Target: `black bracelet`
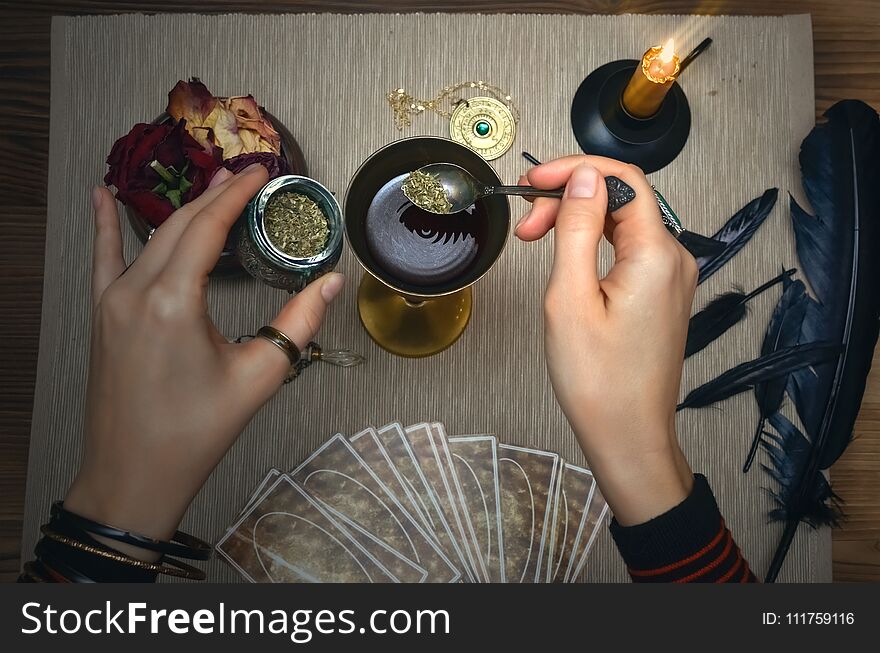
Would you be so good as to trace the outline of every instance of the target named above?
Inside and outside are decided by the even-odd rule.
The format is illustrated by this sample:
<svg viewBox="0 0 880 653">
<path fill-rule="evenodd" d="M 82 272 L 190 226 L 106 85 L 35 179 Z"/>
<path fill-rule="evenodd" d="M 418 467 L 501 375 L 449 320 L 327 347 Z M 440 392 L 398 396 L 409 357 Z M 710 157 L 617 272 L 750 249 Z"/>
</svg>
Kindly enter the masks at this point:
<svg viewBox="0 0 880 653">
<path fill-rule="evenodd" d="M 40 529 L 45 537 L 40 541 L 48 541 L 68 547 L 89 557 L 93 560 L 107 560 L 148 573 L 161 574 L 194 580 L 205 580 L 205 572 L 202 570 L 175 559 L 163 556 L 159 562 L 149 562 L 114 550 L 106 547 L 97 547 L 86 543 L 77 538 L 60 533 L 44 524 Z"/>
<path fill-rule="evenodd" d="M 39 562 L 29 561 L 24 564 L 21 572 L 17 579 L 16 583 L 45 583 L 49 582 L 46 578 L 44 573 L 37 569 L 37 565 L 42 566 Z"/>
<path fill-rule="evenodd" d="M 194 560 L 207 560 L 211 557 L 212 551 L 211 545 L 200 539 L 177 530 L 170 541 L 162 541 L 119 529 L 109 525 L 96 522 L 65 509 L 62 501 L 57 501 L 52 505 L 50 527 L 52 522 L 56 521 L 68 527 L 72 527 L 91 535 L 98 535 L 119 542 L 125 543 L 148 550 L 171 556 Z"/>
<path fill-rule="evenodd" d="M 60 575 L 75 583 L 87 582 L 85 578 L 98 583 L 115 582 L 142 583 L 155 581 L 157 573 L 134 567 L 124 563 L 95 555 L 67 545 L 43 536 L 37 543 L 34 550 L 38 562 L 44 566 L 53 569 Z M 58 523 L 53 527 L 71 538 L 84 543 L 93 548 L 114 552 L 110 547 L 94 540 L 87 535 Z M 68 574 L 69 570 L 75 573 Z"/>
<path fill-rule="evenodd" d="M 95 579 L 85 574 L 74 568 L 57 556 L 50 553 L 45 545 L 46 540 L 41 540 L 34 552 L 38 555 L 37 562 L 42 570 L 41 576 L 46 580 L 52 582 L 61 582 L 56 576 L 70 583 L 97 583 Z"/>
</svg>

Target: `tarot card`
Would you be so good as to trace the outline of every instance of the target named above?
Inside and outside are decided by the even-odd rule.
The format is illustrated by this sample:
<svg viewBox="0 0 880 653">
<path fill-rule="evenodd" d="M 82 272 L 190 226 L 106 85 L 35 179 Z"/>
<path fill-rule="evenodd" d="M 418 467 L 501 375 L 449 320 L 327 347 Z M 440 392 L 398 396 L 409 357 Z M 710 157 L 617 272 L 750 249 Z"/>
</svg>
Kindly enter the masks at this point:
<svg viewBox="0 0 880 653">
<path fill-rule="evenodd" d="M 470 571 L 473 582 L 479 582 L 487 576 L 480 567 L 473 530 L 470 526 L 470 521 L 464 513 L 461 491 L 448 449 L 442 424 L 437 423 L 431 424 L 424 423 L 405 427 L 405 436 L 422 470 L 429 487 L 454 535 L 461 551 L 465 557 L 464 561 Z"/>
<path fill-rule="evenodd" d="M 403 428 L 399 423 L 393 423 L 380 428 L 377 432 L 380 441 L 413 495 L 417 500 L 443 552 L 452 560 L 458 563 L 459 568 L 470 582 L 475 582 L 475 576 L 467 561 L 462 544 L 454 533 L 454 522 L 449 521 L 438 499 L 431 490 L 431 486 L 421 465 L 407 438 Z M 425 423 L 425 432 L 421 443 L 423 450 L 422 455 L 431 460 L 430 449 L 430 430 Z M 439 482 L 439 470 L 434 460 L 433 471 Z"/>
<path fill-rule="evenodd" d="M 544 551 L 550 526 L 559 460 L 557 454 L 509 445 L 498 445 L 498 463 L 506 582 L 515 583 L 535 583 L 541 581 Z"/>
<path fill-rule="evenodd" d="M 381 443 L 374 428 L 370 427 L 354 435 L 350 436 L 349 441 L 355 451 L 405 509 L 425 528 L 431 539 L 436 540 L 430 525 L 419 504 L 418 500 L 413 494 Z"/>
<path fill-rule="evenodd" d="M 456 436 L 447 438 L 448 447 L 454 463 L 463 495 L 464 512 L 469 515 L 474 531 L 480 557 L 487 573 L 486 582 L 505 583 L 503 551 L 503 536 L 501 526 L 500 495 L 498 485 L 497 445 L 495 436 L 486 435 L 478 436 Z"/>
<path fill-rule="evenodd" d="M 250 582 L 350 582 L 384 583 L 397 581 L 389 571 L 346 531 L 331 518 L 329 513 L 286 476 L 280 476 L 264 495 L 263 499 L 250 508 L 216 545 L 217 551 Z"/>
<path fill-rule="evenodd" d="M 593 475 L 589 470 L 565 462 L 560 468 L 560 473 L 557 477 L 555 505 L 550 532 L 551 536 L 549 544 L 546 548 L 545 582 L 563 582 L 567 575 L 574 553 L 580 553 L 581 534 L 595 486 Z"/>
<path fill-rule="evenodd" d="M 597 486 L 593 493 L 589 508 L 586 512 L 581 536 L 582 541 L 575 550 L 576 557 L 571 558 L 577 561 L 576 567 L 566 580 L 566 582 L 576 582 L 585 568 L 589 553 L 597 537 L 602 530 L 608 514 L 608 506 Z"/>
<path fill-rule="evenodd" d="M 479 582 L 488 582 L 488 573 L 481 555 L 470 513 L 465 504 L 465 498 L 459 477 L 457 468 L 448 446 L 448 438 L 444 425 L 438 422 L 430 423 L 431 429 L 433 452 L 440 464 L 441 471 L 445 475 L 453 509 L 456 513 L 458 527 L 462 532 L 463 542 L 467 548 L 468 560 Z"/>
<path fill-rule="evenodd" d="M 358 455 L 343 435 L 338 433 L 289 474 L 291 478 L 302 486 L 310 495 L 332 511 L 346 526 L 359 527 L 426 571 L 425 578 L 428 582 L 454 582 L 460 574 L 419 525 Z"/>
<path fill-rule="evenodd" d="M 275 468 L 271 468 L 263 479 L 253 492 L 245 505 L 239 513 L 239 517 L 246 513 L 262 495 L 277 479 L 281 474 L 280 470 Z"/>
</svg>

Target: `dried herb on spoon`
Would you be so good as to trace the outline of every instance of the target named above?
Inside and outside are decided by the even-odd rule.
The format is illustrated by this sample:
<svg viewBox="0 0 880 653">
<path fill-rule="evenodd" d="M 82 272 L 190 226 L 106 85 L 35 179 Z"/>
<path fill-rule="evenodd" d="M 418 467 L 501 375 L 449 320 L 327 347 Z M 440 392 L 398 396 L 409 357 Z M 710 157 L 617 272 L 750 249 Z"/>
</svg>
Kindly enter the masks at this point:
<svg viewBox="0 0 880 653">
<path fill-rule="evenodd" d="M 445 214 L 450 212 L 452 205 L 448 197 L 447 192 L 437 177 L 427 173 L 416 170 L 409 175 L 401 187 L 404 194 L 413 204 L 429 212 Z"/>
</svg>

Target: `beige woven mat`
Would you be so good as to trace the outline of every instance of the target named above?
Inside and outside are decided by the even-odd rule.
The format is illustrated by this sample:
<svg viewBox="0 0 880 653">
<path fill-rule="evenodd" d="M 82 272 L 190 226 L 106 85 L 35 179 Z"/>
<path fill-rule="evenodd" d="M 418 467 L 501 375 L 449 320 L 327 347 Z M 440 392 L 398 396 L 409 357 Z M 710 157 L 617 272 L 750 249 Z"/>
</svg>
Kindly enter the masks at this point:
<svg viewBox="0 0 880 653">
<path fill-rule="evenodd" d="M 101 179 L 109 146 L 135 122 L 153 119 L 164 107 L 166 94 L 177 80 L 196 74 L 217 94 L 251 93 L 285 123 L 300 141 L 313 175 L 341 196 L 358 164 L 375 149 L 401 136 L 447 133 L 444 119 L 423 115 L 401 134 L 394 126 L 384 93 L 401 85 L 425 97 L 453 82 L 481 78 L 509 91 L 521 110 L 520 132 L 512 150 L 494 163 L 503 179 L 515 181 L 526 166 L 518 153 L 525 148 L 543 160 L 579 151 L 569 126 L 569 101 L 584 74 L 609 60 L 637 57 L 645 48 L 674 34 L 684 50 L 710 34 L 716 42 L 682 79 L 694 114 L 691 138 L 679 159 L 651 177 L 693 230 L 710 234 L 737 209 L 771 185 L 783 190 L 773 215 L 747 249 L 699 289 L 698 304 L 735 283 L 749 288 L 795 262 L 784 193 L 799 187 L 794 155 L 814 116 L 810 17 L 543 16 L 401 15 L 182 16 L 55 18 L 52 34 L 51 158 L 44 300 L 23 547 L 27 560 L 51 500 L 62 497 L 79 460 L 88 336 L 88 285 L 92 232 L 88 192 Z M 550 390 L 542 358 L 541 299 L 551 260 L 551 241 L 526 246 L 512 238 L 501 260 L 475 288 L 475 309 L 468 331 L 451 350 L 430 359 L 412 361 L 389 356 L 371 342 L 358 322 L 354 298 L 361 271 L 347 251 L 339 266 L 351 279 L 331 311 L 320 339 L 326 346 L 349 346 L 367 355 L 370 364 L 352 371 L 317 365 L 281 392 L 256 417 L 197 498 L 182 526 L 206 538 L 218 538 L 268 467 L 291 468 L 331 435 L 389 421 L 443 420 L 450 433 L 496 433 L 501 441 L 553 450 L 576 462 L 583 460 Z M 758 467 L 745 477 L 739 470 L 756 421 L 752 396 L 744 395 L 715 409 L 687 412 L 679 418 L 680 439 L 695 470 L 708 474 L 722 509 L 753 567 L 760 573 L 767 566 L 780 529 L 765 524 L 768 479 Z M 286 298 L 283 294 L 246 279 L 211 283 L 210 306 L 221 331 L 231 336 L 250 332 L 270 319 Z M 686 364 L 683 386 L 686 390 L 757 352 L 775 296 L 769 293 L 754 302 L 750 318 Z M 802 527 L 783 573 L 784 580 L 830 580 L 830 537 Z M 588 568 L 590 580 L 621 581 L 627 575 L 607 533 L 603 533 Z M 216 561 L 208 565 L 213 580 L 236 579 L 231 569 Z M 133 234 L 125 228 L 128 257 L 139 251 Z M 513 211 L 518 216 L 525 204 L 514 198 Z"/>
</svg>

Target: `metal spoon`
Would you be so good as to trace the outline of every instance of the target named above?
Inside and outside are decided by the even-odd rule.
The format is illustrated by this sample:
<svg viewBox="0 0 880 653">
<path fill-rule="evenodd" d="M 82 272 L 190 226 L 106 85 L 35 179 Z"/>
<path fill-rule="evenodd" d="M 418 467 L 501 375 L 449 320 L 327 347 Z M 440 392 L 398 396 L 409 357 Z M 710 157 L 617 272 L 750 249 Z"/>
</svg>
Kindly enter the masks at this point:
<svg viewBox="0 0 880 653">
<path fill-rule="evenodd" d="M 531 186 L 508 186 L 504 185 L 496 186 L 489 185 L 474 178 L 469 172 L 457 165 L 448 163 L 435 163 L 419 168 L 418 172 L 429 174 L 441 183 L 445 191 L 451 206 L 444 214 L 456 213 L 466 209 L 482 198 L 493 195 L 508 195 L 561 198 L 565 189 L 547 190 L 537 189 Z M 435 213 L 442 213 L 425 206 L 419 207 Z"/>
<path fill-rule="evenodd" d="M 560 199 L 563 195 L 564 188 L 549 190 L 537 189 L 531 186 L 492 186 L 475 179 L 469 172 L 457 165 L 448 163 L 435 163 L 418 168 L 418 172 L 429 174 L 440 182 L 445 191 L 451 207 L 446 211 L 435 211 L 434 207 L 424 206 L 416 202 L 421 208 L 430 212 L 445 214 L 455 213 L 466 209 L 479 199 L 496 194 L 538 197 L 547 197 Z M 615 176 L 606 176 L 605 180 L 608 197 L 608 211 L 613 212 L 635 199 L 635 191 L 627 184 Z"/>
</svg>

